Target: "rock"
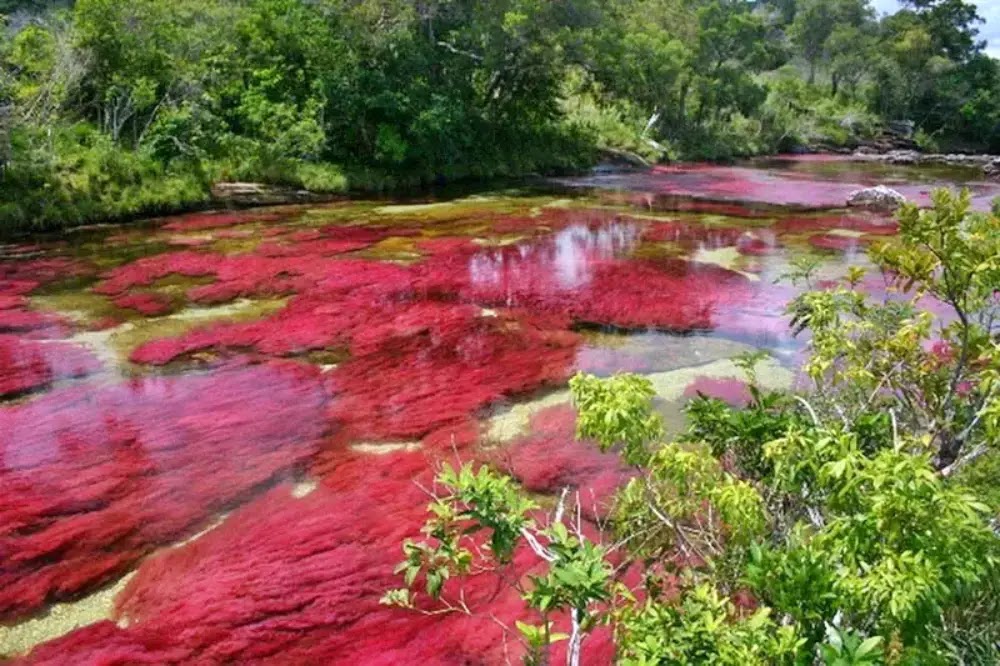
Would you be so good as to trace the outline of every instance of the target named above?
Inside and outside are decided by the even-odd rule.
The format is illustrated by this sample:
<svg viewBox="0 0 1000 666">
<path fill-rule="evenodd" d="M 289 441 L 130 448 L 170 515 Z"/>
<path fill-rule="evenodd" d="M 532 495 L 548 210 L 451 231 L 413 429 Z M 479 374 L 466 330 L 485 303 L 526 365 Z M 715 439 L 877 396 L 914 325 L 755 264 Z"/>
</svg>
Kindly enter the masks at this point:
<svg viewBox="0 0 1000 666">
<path fill-rule="evenodd" d="M 889 133 L 895 136 L 901 137 L 907 139 L 914 137 L 916 127 L 914 121 L 910 120 L 903 120 L 901 121 L 890 121 L 887 128 Z"/>
<path fill-rule="evenodd" d="M 891 151 L 886 157 L 886 161 L 892 164 L 903 165 L 915 165 L 921 162 L 921 156 L 917 151 L 903 150 Z"/>
<path fill-rule="evenodd" d="M 885 210 L 894 210 L 907 201 L 905 197 L 898 192 L 885 186 L 876 186 L 878 187 L 867 188 L 855 191 L 850 194 L 848 198 L 847 205 L 853 207 L 861 207 Z"/>
<path fill-rule="evenodd" d="M 593 171 L 597 173 L 611 173 L 625 169 L 646 169 L 651 166 L 650 162 L 634 152 L 612 148 L 604 148 L 601 152 L 601 161 L 598 165 L 594 167 Z"/>
<path fill-rule="evenodd" d="M 327 201 L 335 197 L 329 195 L 286 187 L 274 186 L 253 182 L 216 182 L 211 187 L 211 194 L 214 202 L 227 205 L 274 205 L 288 203 L 317 202 Z"/>
<path fill-rule="evenodd" d="M 988 177 L 994 179 L 1000 179 L 1000 157 L 997 157 L 983 167 L 984 174 Z"/>
</svg>

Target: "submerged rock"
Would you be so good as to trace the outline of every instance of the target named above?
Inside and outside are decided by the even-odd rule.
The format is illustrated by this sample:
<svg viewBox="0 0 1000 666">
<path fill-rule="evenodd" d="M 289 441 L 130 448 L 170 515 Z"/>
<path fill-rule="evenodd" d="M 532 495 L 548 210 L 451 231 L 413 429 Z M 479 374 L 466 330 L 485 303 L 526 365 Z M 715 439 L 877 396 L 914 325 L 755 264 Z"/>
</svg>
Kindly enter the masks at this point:
<svg viewBox="0 0 1000 666">
<path fill-rule="evenodd" d="M 1000 179 L 1000 156 L 991 160 L 983 169 L 985 175 L 990 178 L 996 179 Z"/>
<path fill-rule="evenodd" d="M 870 208 L 884 210 L 894 210 L 906 202 L 906 198 L 898 192 L 888 187 L 882 185 L 874 187 L 861 189 L 850 193 L 847 202 L 847 206 Z"/>
</svg>

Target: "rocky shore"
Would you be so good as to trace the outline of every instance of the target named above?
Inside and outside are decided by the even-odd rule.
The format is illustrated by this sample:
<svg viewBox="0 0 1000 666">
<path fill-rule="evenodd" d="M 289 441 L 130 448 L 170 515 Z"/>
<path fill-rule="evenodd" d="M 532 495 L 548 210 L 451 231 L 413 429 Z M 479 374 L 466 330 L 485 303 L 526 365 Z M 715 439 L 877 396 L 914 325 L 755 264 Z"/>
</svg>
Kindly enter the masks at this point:
<svg viewBox="0 0 1000 666">
<path fill-rule="evenodd" d="M 886 152 L 879 152 L 863 148 L 852 154 L 852 158 L 858 161 L 876 162 L 899 165 L 935 165 L 974 168 L 981 169 L 986 176 L 992 178 L 1000 178 L 1000 156 L 983 154 L 939 153 L 924 153 L 914 150 L 893 150 Z"/>
</svg>

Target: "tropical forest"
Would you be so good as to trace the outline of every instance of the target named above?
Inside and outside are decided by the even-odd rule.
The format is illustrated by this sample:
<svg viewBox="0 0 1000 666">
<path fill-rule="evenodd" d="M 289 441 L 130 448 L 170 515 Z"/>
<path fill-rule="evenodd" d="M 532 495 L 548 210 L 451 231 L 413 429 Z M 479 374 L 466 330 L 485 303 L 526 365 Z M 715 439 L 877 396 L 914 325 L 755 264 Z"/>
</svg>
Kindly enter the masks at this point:
<svg viewBox="0 0 1000 666">
<path fill-rule="evenodd" d="M 0 0 L 0 663 L 21 666 L 409 666 L 1000 666 L 1000 2 L 963 0 Z"/>
</svg>

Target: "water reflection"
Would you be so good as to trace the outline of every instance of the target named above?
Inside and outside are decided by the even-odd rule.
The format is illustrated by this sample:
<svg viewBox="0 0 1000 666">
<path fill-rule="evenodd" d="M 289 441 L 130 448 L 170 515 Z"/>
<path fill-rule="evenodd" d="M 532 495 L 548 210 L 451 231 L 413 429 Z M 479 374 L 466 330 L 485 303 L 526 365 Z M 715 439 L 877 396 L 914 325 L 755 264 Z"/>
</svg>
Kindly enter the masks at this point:
<svg viewBox="0 0 1000 666">
<path fill-rule="evenodd" d="M 593 267 L 595 263 L 624 256 L 632 252 L 640 243 L 641 227 L 638 223 L 612 220 L 603 224 L 587 223 L 576 223 L 543 238 L 519 243 L 514 246 L 480 252 L 469 260 L 469 275 L 474 286 L 491 287 L 504 284 L 513 292 L 541 276 L 555 282 L 548 287 L 563 290 L 576 290 L 589 284 L 593 277 Z"/>
</svg>

